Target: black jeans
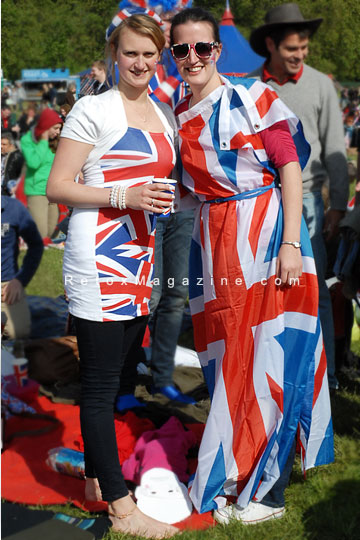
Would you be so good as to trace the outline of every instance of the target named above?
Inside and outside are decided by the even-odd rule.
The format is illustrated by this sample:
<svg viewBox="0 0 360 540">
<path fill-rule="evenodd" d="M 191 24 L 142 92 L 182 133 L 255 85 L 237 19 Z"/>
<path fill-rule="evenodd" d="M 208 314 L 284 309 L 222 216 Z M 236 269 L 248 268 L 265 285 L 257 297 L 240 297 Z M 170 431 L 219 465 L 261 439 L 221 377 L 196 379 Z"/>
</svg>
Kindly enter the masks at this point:
<svg viewBox="0 0 360 540">
<path fill-rule="evenodd" d="M 135 386 L 136 374 L 136 352 L 141 345 L 147 322 L 148 317 L 139 317 L 130 320 L 101 322 L 85 320 L 75 317 L 75 322 L 80 358 L 81 388 L 80 414 L 81 428 L 84 443 L 85 473 L 88 478 L 98 478 L 103 500 L 110 502 L 127 495 L 128 490 L 123 477 L 119 461 L 116 441 L 114 421 L 114 408 L 115 400 L 119 390 L 122 370 L 127 381 Z"/>
</svg>

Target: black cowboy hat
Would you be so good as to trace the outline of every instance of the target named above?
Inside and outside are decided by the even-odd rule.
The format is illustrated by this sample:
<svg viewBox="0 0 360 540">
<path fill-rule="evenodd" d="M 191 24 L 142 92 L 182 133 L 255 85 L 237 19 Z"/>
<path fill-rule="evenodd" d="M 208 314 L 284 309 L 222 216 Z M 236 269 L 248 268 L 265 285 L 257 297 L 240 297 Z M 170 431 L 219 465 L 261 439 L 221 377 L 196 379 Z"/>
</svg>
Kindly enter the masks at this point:
<svg viewBox="0 0 360 540">
<path fill-rule="evenodd" d="M 269 10 L 265 16 L 265 24 L 252 31 L 250 38 L 250 44 L 253 50 L 258 54 L 262 56 L 267 56 L 267 49 L 265 39 L 272 31 L 288 26 L 292 28 L 301 27 L 308 28 L 310 31 L 310 35 L 314 34 L 323 20 L 322 18 L 312 19 L 305 19 L 301 13 L 299 6 L 295 3 L 284 3 Z"/>
</svg>

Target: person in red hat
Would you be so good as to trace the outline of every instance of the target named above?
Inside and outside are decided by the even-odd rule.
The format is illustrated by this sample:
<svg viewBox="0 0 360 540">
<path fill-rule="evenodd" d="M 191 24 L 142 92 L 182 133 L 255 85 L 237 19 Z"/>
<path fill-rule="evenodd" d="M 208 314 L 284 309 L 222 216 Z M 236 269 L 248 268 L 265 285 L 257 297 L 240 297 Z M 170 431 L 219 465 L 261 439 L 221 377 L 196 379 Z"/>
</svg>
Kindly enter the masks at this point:
<svg viewBox="0 0 360 540">
<path fill-rule="evenodd" d="M 46 194 L 46 187 L 50 171 L 54 158 L 54 153 L 49 144 L 59 136 L 63 121 L 57 112 L 49 108 L 45 108 L 42 112 L 36 125 L 21 138 L 20 142 L 26 165 L 26 171 L 24 191 L 27 198 L 28 208 L 36 224 L 43 239 L 51 237 L 58 220 L 58 208 L 57 204 L 49 203 Z"/>
</svg>

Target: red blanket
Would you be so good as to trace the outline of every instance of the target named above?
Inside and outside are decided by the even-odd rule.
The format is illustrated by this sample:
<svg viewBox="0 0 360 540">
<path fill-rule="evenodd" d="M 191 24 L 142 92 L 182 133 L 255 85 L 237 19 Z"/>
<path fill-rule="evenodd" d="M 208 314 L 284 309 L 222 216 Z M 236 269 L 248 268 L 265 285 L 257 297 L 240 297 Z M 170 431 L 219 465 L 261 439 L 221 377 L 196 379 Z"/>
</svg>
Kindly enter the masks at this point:
<svg viewBox="0 0 360 540">
<path fill-rule="evenodd" d="M 58 428 L 51 432 L 41 435 L 14 438 L 2 454 L 2 497 L 10 501 L 34 505 L 65 504 L 70 501 L 80 508 L 90 511 L 97 511 L 106 510 L 106 503 L 97 503 L 84 500 L 84 481 L 80 479 L 58 473 L 49 468 L 46 464 L 47 455 L 50 449 L 60 446 L 79 449 L 80 432 L 79 407 L 71 405 L 55 404 L 45 397 L 41 397 L 31 404 L 37 411 L 55 416 L 61 422 Z M 137 439 L 143 432 L 154 428 L 153 423 L 147 419 L 141 419 L 131 412 L 127 412 L 124 416 L 116 415 L 116 431 L 121 433 L 121 446 L 119 446 L 119 455 L 121 463 L 132 454 Z M 210 513 L 199 515 L 195 513 L 180 524 L 180 528 L 206 528 L 214 523 Z M 29 429 L 31 421 L 31 428 L 40 427 L 40 423 L 22 418 L 12 417 L 6 424 L 6 437 L 10 436 L 14 432 Z M 194 424 L 194 431 L 202 431 L 202 427 Z"/>
</svg>

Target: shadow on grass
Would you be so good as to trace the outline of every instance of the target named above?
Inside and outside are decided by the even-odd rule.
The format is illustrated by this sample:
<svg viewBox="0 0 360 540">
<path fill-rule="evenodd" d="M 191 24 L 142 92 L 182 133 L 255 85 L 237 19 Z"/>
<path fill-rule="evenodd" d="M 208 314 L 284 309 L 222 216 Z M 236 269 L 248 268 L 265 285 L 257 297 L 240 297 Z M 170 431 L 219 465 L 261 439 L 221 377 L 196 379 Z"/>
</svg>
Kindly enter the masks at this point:
<svg viewBox="0 0 360 540">
<path fill-rule="evenodd" d="M 350 392 L 355 393 L 359 395 L 360 393 L 360 372 L 358 369 L 348 368 L 345 372 L 345 367 L 338 375 L 340 387 L 345 389 Z"/>
<path fill-rule="evenodd" d="M 352 380 L 346 377 L 340 380 L 342 390 L 340 390 L 331 398 L 332 414 L 334 429 L 335 433 L 339 435 L 347 435 L 359 437 L 360 431 L 360 382 Z"/>
<path fill-rule="evenodd" d="M 360 515 L 359 511 L 360 489 L 360 481 L 356 480 L 347 480 L 336 483 L 330 491 L 327 498 L 315 504 L 304 514 L 305 528 L 307 532 L 306 538 L 310 540 L 354 540 L 360 537 Z"/>
</svg>

